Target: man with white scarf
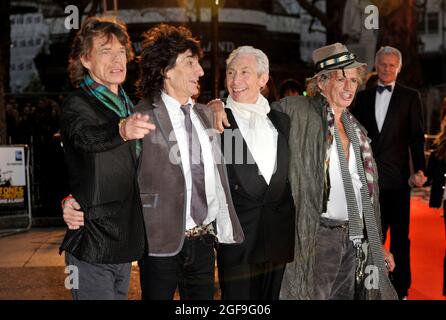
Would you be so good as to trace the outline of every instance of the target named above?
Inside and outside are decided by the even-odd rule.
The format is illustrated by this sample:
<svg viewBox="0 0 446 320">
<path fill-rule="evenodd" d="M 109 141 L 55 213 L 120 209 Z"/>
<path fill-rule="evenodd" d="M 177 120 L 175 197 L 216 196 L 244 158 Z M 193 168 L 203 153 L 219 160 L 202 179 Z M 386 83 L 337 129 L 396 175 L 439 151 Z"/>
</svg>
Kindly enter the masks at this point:
<svg viewBox="0 0 446 320">
<path fill-rule="evenodd" d="M 339 42 L 313 50 L 313 59 L 316 69 L 315 75 L 307 81 L 307 90 L 309 97 L 287 97 L 271 105 L 272 109 L 286 113 L 290 117 L 289 162 L 289 175 L 296 212 L 294 260 L 286 265 L 280 292 L 280 299 L 316 299 L 320 300 L 359 299 L 397 299 L 397 295 L 389 279 L 388 273 L 396 266 L 393 257 L 382 245 L 378 181 L 376 166 L 366 132 L 348 110 L 366 71 L 366 65 L 356 60 L 356 56 Z M 220 105 L 214 104 L 216 130 L 222 131 L 229 124 Z"/>
<path fill-rule="evenodd" d="M 267 56 L 260 50 L 249 46 L 243 46 L 234 50 L 227 59 L 226 82 L 229 93 L 226 109 L 230 126 L 222 135 L 222 147 L 225 157 L 233 202 L 245 235 L 245 241 L 238 245 L 230 245 L 220 244 L 218 254 L 219 274 L 223 300 L 278 300 L 285 264 L 293 260 L 294 246 L 294 206 L 288 179 L 288 138 L 290 123 L 289 117 L 283 113 L 271 110 L 267 99 L 262 96 L 260 92 L 269 79 L 269 64 Z"/>
</svg>

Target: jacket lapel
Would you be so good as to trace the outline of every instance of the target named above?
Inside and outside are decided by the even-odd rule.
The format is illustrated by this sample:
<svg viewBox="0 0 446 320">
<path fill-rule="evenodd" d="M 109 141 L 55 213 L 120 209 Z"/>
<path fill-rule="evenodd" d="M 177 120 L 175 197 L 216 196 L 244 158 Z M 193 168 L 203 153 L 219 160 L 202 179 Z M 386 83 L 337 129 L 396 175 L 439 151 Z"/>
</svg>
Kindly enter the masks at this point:
<svg viewBox="0 0 446 320">
<path fill-rule="evenodd" d="M 173 150 L 173 149 L 177 143 L 177 139 L 166 107 L 160 95 L 156 95 L 152 102 L 154 118 L 154 123 L 160 131 L 167 145 L 169 150 Z M 180 164 L 181 166 L 181 161 Z"/>
<path fill-rule="evenodd" d="M 212 124 L 206 116 L 204 112 L 203 108 L 207 108 L 207 107 L 200 104 L 195 104 L 194 106 L 194 110 L 198 118 L 205 129 L 211 129 L 213 128 Z"/>
<path fill-rule="evenodd" d="M 276 200 L 281 196 L 286 185 L 286 181 L 288 174 L 288 161 L 289 157 L 288 146 L 288 140 L 282 131 L 283 130 L 287 130 L 290 128 L 284 128 L 284 125 L 280 121 L 278 113 L 271 111 L 268 115 L 269 118 L 274 125 L 278 133 L 276 158 L 275 171 L 272 176 L 265 196 L 265 200 Z"/>
<path fill-rule="evenodd" d="M 148 112 L 152 120 L 156 127 L 155 131 L 150 133 L 143 139 L 143 143 L 142 152 L 148 152 L 149 146 L 144 146 L 144 141 L 149 138 L 152 139 L 164 141 L 167 146 L 167 152 L 169 153 L 173 150 L 178 149 L 176 136 L 166 107 L 162 99 L 160 94 L 154 96 L 152 100 L 142 100 L 136 107 L 136 112 Z M 182 163 L 179 160 L 178 165 L 180 170 L 182 174 L 183 172 Z M 158 138 L 152 135 L 159 135 L 162 136 Z"/>
<path fill-rule="evenodd" d="M 369 134 L 372 139 L 372 148 L 374 149 L 374 153 L 377 154 L 379 153 L 379 150 L 382 144 L 380 142 L 381 140 L 385 140 L 388 133 L 390 129 L 391 131 L 392 125 L 396 122 L 394 122 L 398 117 L 398 104 L 401 98 L 400 94 L 401 94 L 398 84 L 395 84 L 389 104 L 388 108 L 383 124 L 381 131 L 377 133 L 376 139 L 373 139 L 373 136 Z M 376 119 L 375 121 L 375 125 L 377 130 Z"/>
<path fill-rule="evenodd" d="M 370 119 L 373 119 L 372 127 L 375 134 L 378 135 L 379 135 L 379 133 L 376 116 L 376 87 L 375 90 L 371 90 L 369 94 L 370 107 L 368 109 L 370 113 L 369 116 Z"/>
<path fill-rule="evenodd" d="M 208 107 L 200 104 L 195 104 L 194 111 L 197 117 L 206 131 L 208 137 L 210 141 L 212 148 L 212 153 L 214 162 L 217 166 L 220 176 L 227 173 L 222 171 L 222 164 L 224 164 L 224 161 L 220 146 L 220 136 L 216 130 L 214 130 L 210 119 L 205 113 L 204 108 Z"/>
<path fill-rule="evenodd" d="M 401 93 L 398 84 L 395 84 L 391 97 L 388 108 L 382 128 L 380 135 L 384 137 L 389 130 L 389 127 L 394 123 L 395 119 L 398 115 L 398 106 L 400 102 L 401 98 Z"/>
<path fill-rule="evenodd" d="M 370 130 L 369 135 L 375 137 L 376 139 L 379 135 L 379 132 L 377 122 L 375 108 L 376 110 L 376 86 L 375 86 L 367 92 L 367 96 L 365 100 L 370 104 L 365 108 L 365 109 L 367 113 L 367 119 L 370 119 L 371 122 L 369 126 Z"/>
<path fill-rule="evenodd" d="M 378 129 L 375 112 L 376 96 L 376 85 L 361 92 L 361 99 L 356 100 L 356 104 L 362 104 L 354 107 L 361 111 L 357 119 L 367 130 L 368 136 L 371 140 L 374 147 L 378 141 L 380 137 L 380 133 Z"/>
<path fill-rule="evenodd" d="M 232 166 L 234 172 L 237 178 L 238 184 L 250 195 L 255 198 L 263 197 L 267 187 L 267 184 L 263 176 L 260 174 L 259 169 L 243 137 L 236 121 L 230 109 L 226 109 L 228 120 L 231 125 L 231 129 L 226 129 L 223 138 L 222 148 L 225 148 L 226 145 L 230 146 L 232 151 L 232 155 L 225 154 L 225 161 L 228 166 Z M 243 163 L 240 165 L 240 152 L 243 151 Z M 243 150 L 240 150 L 239 141 L 242 141 Z M 255 163 L 247 163 L 248 158 Z M 227 139 L 233 139 L 229 144 Z"/>
</svg>

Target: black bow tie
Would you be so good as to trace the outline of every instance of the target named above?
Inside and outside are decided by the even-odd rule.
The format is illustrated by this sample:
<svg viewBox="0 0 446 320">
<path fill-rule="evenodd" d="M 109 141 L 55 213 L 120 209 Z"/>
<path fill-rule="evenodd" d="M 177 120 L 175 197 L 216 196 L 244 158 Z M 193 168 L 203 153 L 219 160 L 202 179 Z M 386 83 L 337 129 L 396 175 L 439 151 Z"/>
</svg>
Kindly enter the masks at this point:
<svg viewBox="0 0 446 320">
<path fill-rule="evenodd" d="M 378 85 L 377 88 L 378 93 L 381 94 L 383 91 L 388 90 L 390 92 L 392 92 L 392 87 L 391 85 L 381 86 L 383 85 Z"/>
</svg>

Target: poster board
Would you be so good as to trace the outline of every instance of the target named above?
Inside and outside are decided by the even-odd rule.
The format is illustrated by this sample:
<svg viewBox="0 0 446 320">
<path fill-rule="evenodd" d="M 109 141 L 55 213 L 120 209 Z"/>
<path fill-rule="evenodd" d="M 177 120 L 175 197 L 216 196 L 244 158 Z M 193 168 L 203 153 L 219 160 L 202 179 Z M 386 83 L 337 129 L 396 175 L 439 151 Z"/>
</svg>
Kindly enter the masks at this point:
<svg viewBox="0 0 446 320">
<path fill-rule="evenodd" d="M 27 185 L 26 177 L 25 146 L 16 147 L 18 146 L 0 146 L 0 208 L 4 209 L 15 208 L 24 208 L 27 195 L 26 189 Z M 7 210 L 0 210 L 3 212 Z"/>
<path fill-rule="evenodd" d="M 27 223 L 26 229 L 31 226 L 31 207 L 30 190 L 29 167 L 29 154 L 27 145 L 0 145 L 0 226 L 5 226 L 14 228 L 14 218 L 26 219 Z"/>
</svg>

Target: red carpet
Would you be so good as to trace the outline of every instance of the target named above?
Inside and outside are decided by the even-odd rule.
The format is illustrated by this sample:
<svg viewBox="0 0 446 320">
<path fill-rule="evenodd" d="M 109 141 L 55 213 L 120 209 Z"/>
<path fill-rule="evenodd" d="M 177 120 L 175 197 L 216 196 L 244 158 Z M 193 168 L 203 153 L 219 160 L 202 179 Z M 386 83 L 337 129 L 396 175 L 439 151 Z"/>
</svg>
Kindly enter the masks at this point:
<svg viewBox="0 0 446 320">
<path fill-rule="evenodd" d="M 443 259 L 445 252 L 445 234 L 443 218 L 441 216 L 443 209 L 430 209 L 426 200 L 419 196 L 412 196 L 411 203 L 411 217 L 410 228 L 411 250 L 412 285 L 409 294 L 409 300 L 443 300 L 446 298 L 442 295 L 443 277 Z"/>
</svg>

